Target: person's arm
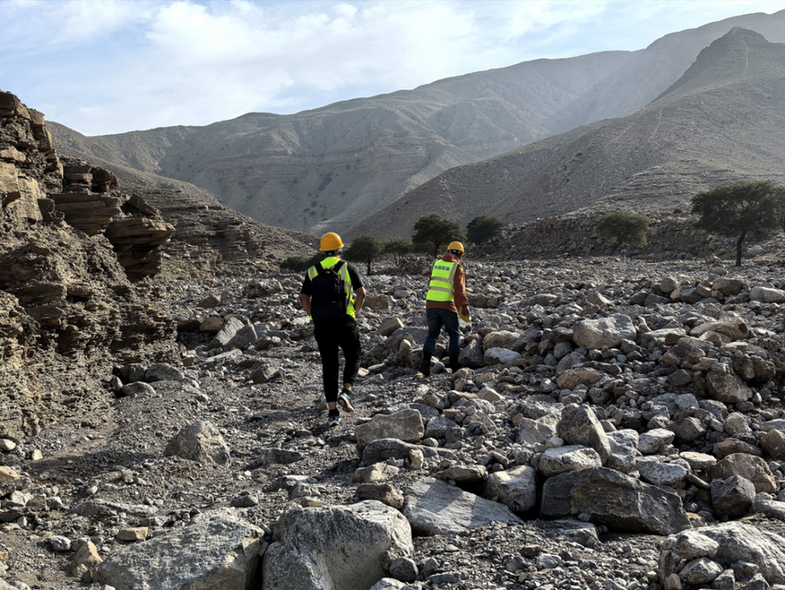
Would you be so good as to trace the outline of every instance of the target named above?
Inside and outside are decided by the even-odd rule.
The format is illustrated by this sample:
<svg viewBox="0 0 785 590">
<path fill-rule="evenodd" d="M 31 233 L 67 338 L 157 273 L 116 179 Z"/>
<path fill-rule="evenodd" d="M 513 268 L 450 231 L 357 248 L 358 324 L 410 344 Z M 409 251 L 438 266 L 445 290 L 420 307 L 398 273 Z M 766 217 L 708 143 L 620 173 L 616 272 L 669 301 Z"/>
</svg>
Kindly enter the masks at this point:
<svg viewBox="0 0 785 590">
<path fill-rule="evenodd" d="M 363 304 L 366 296 L 366 292 L 364 287 L 361 287 L 355 291 L 355 299 L 354 303 L 355 315 L 359 311 Z"/>
<path fill-rule="evenodd" d="M 468 313 L 468 299 L 465 290 L 465 274 L 461 266 L 458 266 L 455 273 L 453 287 L 454 295 L 454 302 L 456 307 Z"/>
<path fill-rule="evenodd" d="M 300 305 L 301 305 L 305 312 L 310 318 L 311 315 L 311 304 L 310 297 L 304 293 L 300 293 L 299 296 Z"/>
<path fill-rule="evenodd" d="M 311 317 L 311 283 L 310 278 L 308 273 L 306 273 L 299 295 L 300 304 L 303 309 L 309 318 Z"/>
</svg>

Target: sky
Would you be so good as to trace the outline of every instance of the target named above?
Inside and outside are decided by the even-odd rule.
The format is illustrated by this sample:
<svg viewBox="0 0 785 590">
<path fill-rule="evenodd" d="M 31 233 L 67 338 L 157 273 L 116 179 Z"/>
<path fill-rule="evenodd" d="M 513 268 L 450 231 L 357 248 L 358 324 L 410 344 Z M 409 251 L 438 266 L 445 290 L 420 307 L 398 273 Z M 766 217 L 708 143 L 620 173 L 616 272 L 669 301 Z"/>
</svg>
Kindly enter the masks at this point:
<svg viewBox="0 0 785 590">
<path fill-rule="evenodd" d="M 506 66 L 541 58 L 566 58 L 607 50 L 639 51 L 664 35 L 731 17 L 756 12 L 772 13 L 785 9 L 785 0 L 301 0 L 272 1 L 228 0 L 0 0 L 0 90 L 16 94 L 25 105 L 45 113 L 45 118 L 91 136 L 178 125 L 206 125 L 252 112 L 291 114 L 344 100 L 417 87 L 444 78 Z"/>
</svg>

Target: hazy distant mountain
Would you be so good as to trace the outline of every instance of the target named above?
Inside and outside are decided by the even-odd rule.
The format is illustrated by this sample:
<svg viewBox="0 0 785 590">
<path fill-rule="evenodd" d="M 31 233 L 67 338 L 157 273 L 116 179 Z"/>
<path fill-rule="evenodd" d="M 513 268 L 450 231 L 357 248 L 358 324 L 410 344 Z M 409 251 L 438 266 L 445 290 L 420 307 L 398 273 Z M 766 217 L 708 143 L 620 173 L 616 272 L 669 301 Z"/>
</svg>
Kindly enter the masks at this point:
<svg viewBox="0 0 785 590">
<path fill-rule="evenodd" d="M 552 215 L 558 215 L 588 207 L 606 209 L 622 208 L 646 213 L 661 212 L 685 206 L 692 195 L 720 183 L 768 177 L 785 183 L 785 44 L 770 43 L 760 34 L 736 27 L 701 52 L 695 62 L 679 80 L 646 107 L 626 117 L 588 125 L 480 163 L 454 168 L 421 186 L 354 227 L 347 235 L 371 234 L 379 236 L 404 235 L 423 214 L 436 211 L 464 225 L 475 216 L 485 214 L 518 223 Z"/>
<path fill-rule="evenodd" d="M 650 103 L 683 75 L 700 50 L 738 24 L 765 34 L 770 41 L 785 41 L 785 10 L 773 15 L 752 14 L 665 36 L 644 50 L 635 52 L 607 52 L 560 60 L 536 60 L 505 68 L 443 80 L 408 91 L 342 102 L 294 115 L 251 114 L 203 127 L 174 127 L 88 138 L 61 126 L 51 128 L 59 153 L 107 162 L 190 183 L 210 192 L 225 205 L 267 224 L 316 233 L 328 228 L 343 232 L 423 183 L 454 167 L 477 162 L 602 119 L 625 116 Z M 561 144 L 547 141 L 533 148 L 534 159 L 548 160 L 547 151 Z M 572 206 L 564 202 L 553 209 Z"/>
</svg>

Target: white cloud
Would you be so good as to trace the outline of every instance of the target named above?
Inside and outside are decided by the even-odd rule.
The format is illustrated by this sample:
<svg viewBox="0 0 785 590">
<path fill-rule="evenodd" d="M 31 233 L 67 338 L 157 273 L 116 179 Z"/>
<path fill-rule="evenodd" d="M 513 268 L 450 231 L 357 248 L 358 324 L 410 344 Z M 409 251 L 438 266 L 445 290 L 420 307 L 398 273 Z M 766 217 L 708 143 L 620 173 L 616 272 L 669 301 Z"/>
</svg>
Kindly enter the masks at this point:
<svg viewBox="0 0 785 590">
<path fill-rule="evenodd" d="M 608 49 L 639 50 L 665 34 L 739 14 L 785 8 L 785 1 L 693 0 L 689 2 L 598 0 L 564 1 L 542 0 L 350 0 L 248 1 L 173 0 L 67 1 L 0 0 L 0 22 L 5 23 L 0 50 L 16 59 L 0 64 L 0 87 L 16 93 L 31 106 L 45 110 L 47 117 L 89 134 L 184 124 L 206 124 L 252 111 L 294 112 L 357 96 L 366 96 L 421 85 L 441 78 L 505 66 L 542 57 L 568 57 Z"/>
</svg>

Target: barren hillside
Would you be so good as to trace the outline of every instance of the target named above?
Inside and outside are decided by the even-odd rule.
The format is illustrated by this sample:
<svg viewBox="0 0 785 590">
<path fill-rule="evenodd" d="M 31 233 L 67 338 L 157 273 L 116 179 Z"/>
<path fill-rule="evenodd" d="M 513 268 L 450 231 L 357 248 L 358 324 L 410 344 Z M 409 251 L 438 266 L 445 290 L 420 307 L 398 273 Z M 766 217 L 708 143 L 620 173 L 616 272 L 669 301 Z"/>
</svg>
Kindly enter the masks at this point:
<svg viewBox="0 0 785 590">
<path fill-rule="evenodd" d="M 225 205 L 267 224 L 320 234 L 327 227 L 341 232 L 418 186 L 453 167 L 476 162 L 601 119 L 626 116 L 646 105 L 679 79 L 702 48 L 738 24 L 764 33 L 770 42 L 785 41 L 785 11 L 772 15 L 752 14 L 665 36 L 644 50 L 633 52 L 608 52 L 566 59 L 524 62 L 511 67 L 438 81 L 412 90 L 343 102 L 289 116 L 255 113 L 204 127 L 176 127 L 90 138 L 64 128 L 54 128 L 55 145 L 61 153 L 91 160 L 98 158 L 127 167 L 192 183 L 212 193 Z"/>
<path fill-rule="evenodd" d="M 736 28 L 703 51 L 688 71 L 655 101 L 627 117 L 595 123 L 474 165 L 455 168 L 424 184 L 353 228 L 348 235 L 370 234 L 379 236 L 408 235 L 417 219 L 427 212 L 435 211 L 464 225 L 477 215 L 488 214 L 517 224 L 543 217 L 559 215 L 589 207 L 595 210 L 624 208 L 646 213 L 669 211 L 685 207 L 691 195 L 724 182 L 761 178 L 785 179 L 785 45 L 771 43 L 755 32 Z"/>
</svg>

